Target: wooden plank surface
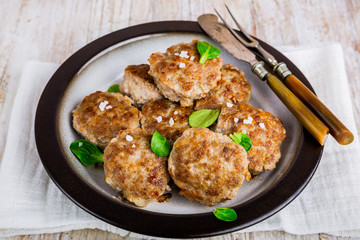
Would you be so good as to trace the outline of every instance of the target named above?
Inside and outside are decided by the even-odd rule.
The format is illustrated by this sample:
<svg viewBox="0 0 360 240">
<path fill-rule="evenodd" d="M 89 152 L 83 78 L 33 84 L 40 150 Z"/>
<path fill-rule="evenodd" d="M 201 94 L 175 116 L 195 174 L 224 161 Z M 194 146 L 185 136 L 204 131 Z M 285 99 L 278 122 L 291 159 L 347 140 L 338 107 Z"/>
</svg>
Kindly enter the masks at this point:
<svg viewBox="0 0 360 240">
<path fill-rule="evenodd" d="M 116 234 L 104 231 L 98 230 L 88 229 L 83 230 L 79 230 L 61 233 L 49 234 L 17 236 L 18 237 L 7 238 L 7 240 L 51 240 L 53 239 L 70 240 L 80 239 L 85 240 L 120 240 L 127 239 L 126 237 L 122 237 Z M 258 232 L 252 233 L 230 234 L 224 236 L 223 239 L 225 240 L 229 239 L 234 240 L 256 240 L 260 239 L 267 240 L 356 240 L 356 238 L 351 238 L 337 237 L 326 234 L 297 235 L 293 235 L 282 231 L 273 231 L 269 232 Z"/>
<path fill-rule="evenodd" d="M 0 39 L 0 160 L 3 155 L 6 139 L 10 113 L 20 78 L 22 68 L 26 61 L 33 60 L 61 63 L 65 60 L 74 52 L 89 42 L 108 33 L 128 26 L 152 21 L 171 20 L 195 20 L 201 13 L 213 13 L 214 6 L 225 16 L 225 9 L 222 3 L 227 3 L 244 26 L 250 33 L 276 47 L 285 45 L 302 46 L 316 46 L 326 43 L 339 42 L 343 47 L 357 129 L 360 130 L 360 82 L 357 77 L 360 67 L 360 1 L 354 0 L 335 0 L 331 1 L 323 0 L 279 0 L 275 1 L 245 0 L 228 1 L 220 0 L 155 0 L 151 1 L 137 0 L 106 1 L 102 0 L 81 0 L 77 1 L 65 0 L 22 0 L 8 1 L 2 0 L 0 4 L 0 16 L 1 20 Z M 89 230 L 85 229 L 63 233 L 21 236 L 8 239 L 120 239 L 118 235 L 98 230 Z M 316 234 L 301 236 L 288 234 L 280 231 L 266 232 L 227 235 L 226 238 L 237 239 L 345 239 L 324 234 Z"/>
</svg>

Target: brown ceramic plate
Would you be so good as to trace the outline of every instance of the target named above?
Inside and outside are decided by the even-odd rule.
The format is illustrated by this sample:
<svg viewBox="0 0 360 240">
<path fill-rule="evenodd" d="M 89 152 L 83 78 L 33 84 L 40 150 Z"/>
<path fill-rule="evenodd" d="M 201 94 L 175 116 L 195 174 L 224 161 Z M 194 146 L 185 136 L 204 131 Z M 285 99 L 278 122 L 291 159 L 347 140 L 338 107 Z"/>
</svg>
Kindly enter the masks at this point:
<svg viewBox="0 0 360 240">
<path fill-rule="evenodd" d="M 118 195 L 104 181 L 104 173 L 102 167 L 83 167 L 71 153 L 69 147 L 71 142 L 80 138 L 71 127 L 71 112 L 80 101 L 87 95 L 98 90 L 106 91 L 109 86 L 122 80 L 123 70 L 127 65 L 145 63 L 152 52 L 165 51 L 168 46 L 184 41 L 189 43 L 192 38 L 199 38 L 218 45 L 207 37 L 196 22 L 184 21 L 152 22 L 151 23 L 134 26 L 111 33 L 90 43 L 75 53 L 60 66 L 48 83 L 40 99 L 36 115 L 35 130 L 37 147 L 43 164 L 50 177 L 66 196 L 83 209 L 102 220 L 118 227 L 131 231 L 152 236 L 178 238 L 187 238 L 211 236 L 232 232 L 251 226 L 271 216 L 291 202 L 305 187 L 313 175 L 319 163 L 323 149 L 299 123 L 265 84 L 253 75 L 248 65 L 235 59 L 224 50 L 220 53 L 226 63 L 231 63 L 244 71 L 252 86 L 251 104 L 271 112 L 282 120 L 288 134 L 281 147 L 282 157 L 274 171 L 263 173 L 258 177 L 243 185 L 234 199 L 218 205 L 215 207 L 232 207 L 238 214 L 238 220 L 231 222 L 223 222 L 214 217 L 212 208 L 193 203 L 177 194 L 175 187 L 170 202 L 151 204 L 145 208 L 138 208 L 128 202 L 113 198 Z M 280 61 L 284 61 L 295 75 L 308 87 L 312 89 L 309 83 L 299 69 L 282 54 L 270 46 L 260 41 L 262 46 Z"/>
</svg>

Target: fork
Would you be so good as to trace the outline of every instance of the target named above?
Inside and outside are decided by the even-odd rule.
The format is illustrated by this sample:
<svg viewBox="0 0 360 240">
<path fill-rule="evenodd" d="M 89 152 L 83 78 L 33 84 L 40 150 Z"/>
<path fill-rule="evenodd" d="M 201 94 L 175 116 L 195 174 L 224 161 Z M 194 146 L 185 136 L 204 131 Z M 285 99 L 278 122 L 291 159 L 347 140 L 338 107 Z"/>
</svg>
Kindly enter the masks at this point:
<svg viewBox="0 0 360 240">
<path fill-rule="evenodd" d="M 244 36 L 241 36 L 233 30 L 230 26 L 215 9 L 216 14 L 221 18 L 225 25 L 235 37 L 238 40 L 246 47 L 251 50 L 259 56 L 272 67 L 274 72 L 278 74 L 284 82 L 293 92 L 301 100 L 316 113 L 323 122 L 328 126 L 330 133 L 340 144 L 345 145 L 349 144 L 353 141 L 354 137 L 353 135 L 337 117 L 317 98 L 315 94 L 310 91 L 297 77 L 293 75 L 286 65 L 286 64 L 282 62 L 278 63 L 276 59 L 260 45 L 258 41 L 247 33 L 244 29 L 238 22 L 226 4 L 225 6 L 231 17 L 239 29 L 240 33 Z"/>
</svg>

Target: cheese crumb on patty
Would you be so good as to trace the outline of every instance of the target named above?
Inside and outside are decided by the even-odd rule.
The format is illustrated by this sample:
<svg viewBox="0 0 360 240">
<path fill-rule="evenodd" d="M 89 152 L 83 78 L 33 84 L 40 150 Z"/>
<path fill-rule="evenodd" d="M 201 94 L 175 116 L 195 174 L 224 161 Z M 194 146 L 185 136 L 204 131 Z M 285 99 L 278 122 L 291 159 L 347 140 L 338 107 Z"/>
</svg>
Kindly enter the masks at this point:
<svg viewBox="0 0 360 240">
<path fill-rule="evenodd" d="M 240 119 L 235 117 L 234 120 L 234 121 L 236 124 L 239 120 Z"/>
<path fill-rule="evenodd" d="M 189 58 L 188 52 L 186 51 L 181 51 L 180 56 L 182 58 Z"/>
<path fill-rule="evenodd" d="M 259 123 L 260 128 L 265 129 L 266 129 L 265 124 L 263 123 Z"/>
<path fill-rule="evenodd" d="M 243 120 L 243 123 L 246 124 L 251 124 L 253 120 L 253 119 L 250 115 L 248 118 Z"/>
<path fill-rule="evenodd" d="M 173 126 L 174 125 L 174 121 L 173 118 L 170 118 L 169 122 L 170 126 Z"/>
<path fill-rule="evenodd" d="M 185 63 L 180 63 L 179 66 L 179 68 L 185 68 Z"/>
<path fill-rule="evenodd" d="M 161 116 L 157 116 L 159 117 L 156 117 L 157 122 L 160 123 L 162 121 L 162 117 Z"/>
<path fill-rule="evenodd" d="M 101 111 L 105 111 L 104 110 L 106 106 L 109 102 L 105 100 L 106 101 L 104 101 L 99 104 L 99 108 Z"/>
<path fill-rule="evenodd" d="M 126 140 L 130 142 L 134 139 L 133 138 L 131 135 L 126 135 Z"/>
<path fill-rule="evenodd" d="M 226 106 L 230 108 L 231 107 L 233 107 L 233 104 L 229 102 L 228 103 L 227 101 Z"/>
</svg>

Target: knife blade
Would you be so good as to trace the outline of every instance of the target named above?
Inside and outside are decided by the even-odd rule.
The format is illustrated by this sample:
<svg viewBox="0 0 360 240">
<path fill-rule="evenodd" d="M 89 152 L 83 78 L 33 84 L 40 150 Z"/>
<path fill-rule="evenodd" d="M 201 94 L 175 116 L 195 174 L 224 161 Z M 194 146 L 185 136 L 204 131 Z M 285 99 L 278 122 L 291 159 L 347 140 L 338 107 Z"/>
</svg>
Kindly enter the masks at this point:
<svg viewBox="0 0 360 240">
<path fill-rule="evenodd" d="M 324 123 L 317 118 L 315 114 L 310 111 L 276 76 L 268 72 L 264 67 L 264 62 L 257 60 L 256 55 L 240 43 L 236 39 L 223 23 L 219 22 L 217 16 L 213 14 L 205 14 L 198 17 L 198 22 L 202 29 L 214 40 L 232 55 L 236 58 L 250 64 L 252 72 L 260 78 L 260 79 L 265 81 L 279 98 L 292 113 L 312 135 L 322 146 L 325 142 L 329 133 L 328 127 L 324 125 Z"/>
<path fill-rule="evenodd" d="M 238 42 L 231 34 L 227 28 L 220 22 L 218 20 L 217 16 L 210 14 L 206 14 L 199 16 L 198 21 L 201 27 L 210 37 L 216 41 L 231 54 L 236 58 L 250 63 L 251 66 L 258 62 L 256 55 L 240 44 Z"/>
</svg>

